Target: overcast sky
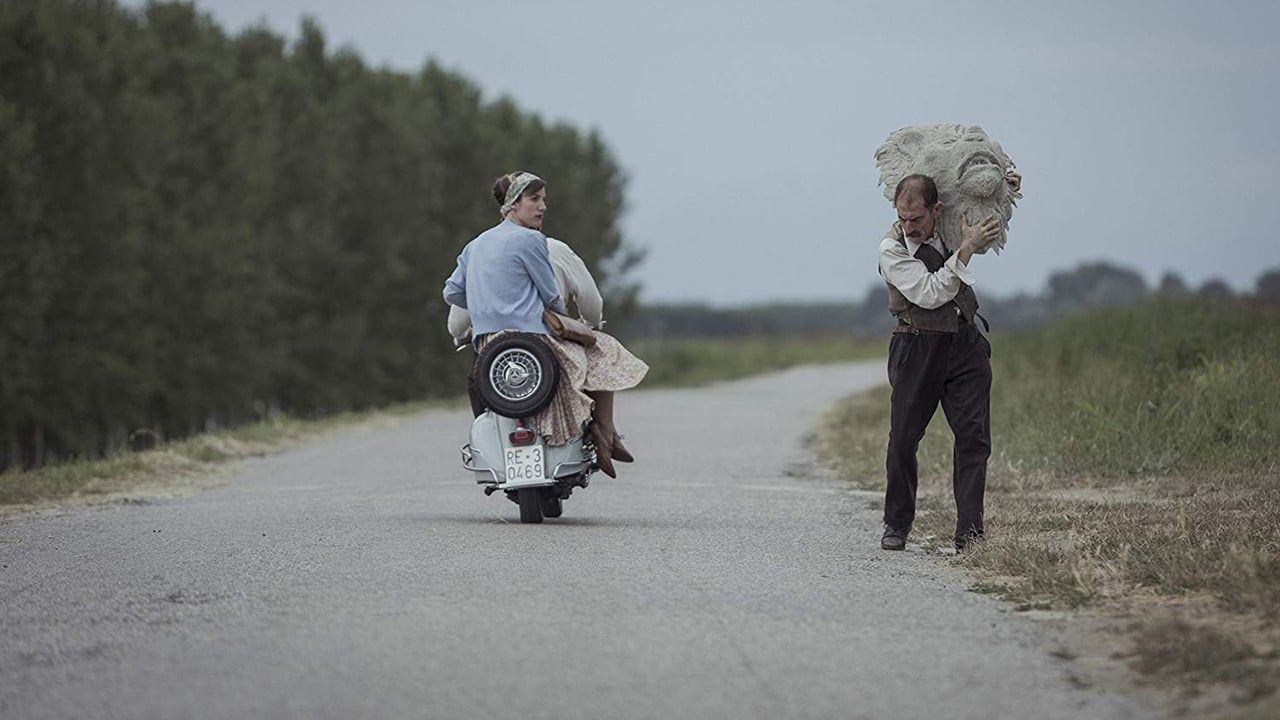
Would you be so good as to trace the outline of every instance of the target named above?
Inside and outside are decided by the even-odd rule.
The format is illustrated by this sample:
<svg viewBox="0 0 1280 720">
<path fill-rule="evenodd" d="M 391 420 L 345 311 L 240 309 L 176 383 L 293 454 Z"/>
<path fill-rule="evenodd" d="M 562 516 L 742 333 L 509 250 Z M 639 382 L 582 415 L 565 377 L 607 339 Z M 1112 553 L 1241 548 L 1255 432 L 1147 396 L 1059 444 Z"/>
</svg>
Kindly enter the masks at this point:
<svg viewBox="0 0 1280 720">
<path fill-rule="evenodd" d="M 1025 176 L 1024 197 L 1014 214 L 1007 251 L 974 260 L 980 292 L 1037 291 L 1052 271 L 1099 259 L 1139 268 L 1152 283 L 1170 268 L 1195 285 L 1219 276 L 1238 289 L 1250 288 L 1263 268 L 1280 266 L 1280 239 L 1274 233 L 1280 126 L 1280 2 L 889 2 L 593 2 L 546 0 L 540 2 L 287 0 L 198 0 L 232 32 L 258 21 L 294 38 L 303 13 L 316 17 L 334 47 L 348 45 L 372 63 L 415 72 L 429 56 L 469 77 L 491 98 L 510 94 L 522 108 L 602 132 L 629 175 L 626 237 L 650 252 L 637 274 L 648 301 L 704 300 L 719 304 L 788 299 L 831 299 L 861 296 L 876 279 L 874 250 L 893 213 L 878 187 L 873 152 L 897 127 L 940 122 L 982 125 L 1003 146 Z M 554 214 L 555 178 L 548 178 Z"/>
</svg>

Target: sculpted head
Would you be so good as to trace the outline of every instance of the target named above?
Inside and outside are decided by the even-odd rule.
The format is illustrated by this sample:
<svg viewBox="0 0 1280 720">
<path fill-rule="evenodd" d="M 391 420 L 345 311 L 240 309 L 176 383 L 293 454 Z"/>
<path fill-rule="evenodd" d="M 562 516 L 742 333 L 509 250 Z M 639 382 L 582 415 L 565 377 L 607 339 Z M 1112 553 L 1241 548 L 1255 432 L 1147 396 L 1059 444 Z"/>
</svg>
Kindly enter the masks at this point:
<svg viewBox="0 0 1280 720">
<path fill-rule="evenodd" d="M 926 175 L 934 180 L 942 207 L 936 230 L 950 250 L 958 250 L 961 240 L 961 224 L 965 221 L 976 224 L 993 215 L 1002 218 L 1001 236 L 991 246 L 998 252 L 1006 244 L 1008 223 L 1018 196 L 1004 179 L 1004 172 L 1014 164 L 997 143 L 979 127 L 943 124 L 903 128 L 893 133 L 877 151 L 875 156 L 886 198 L 891 200 L 901 178 L 914 174 Z"/>
</svg>

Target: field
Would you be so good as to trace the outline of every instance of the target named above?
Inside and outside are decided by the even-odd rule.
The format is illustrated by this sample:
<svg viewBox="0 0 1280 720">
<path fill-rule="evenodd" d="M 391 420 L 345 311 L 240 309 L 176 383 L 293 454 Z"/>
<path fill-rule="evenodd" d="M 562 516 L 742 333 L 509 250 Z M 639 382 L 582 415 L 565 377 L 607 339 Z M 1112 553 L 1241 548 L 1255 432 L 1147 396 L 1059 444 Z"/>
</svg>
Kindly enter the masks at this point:
<svg viewBox="0 0 1280 720">
<path fill-rule="evenodd" d="M 1026 609 L 1078 611 L 1121 639 L 1107 643 L 1111 660 L 1122 660 L 1145 681 L 1177 689 L 1192 708 L 1195 694 L 1272 706 L 1280 663 L 1280 471 L 1275 450 L 1280 434 L 1280 308 L 1240 303 L 1162 302 L 1072 317 L 1041 330 L 993 338 L 993 454 L 989 467 L 986 541 L 953 561 L 976 574 L 975 588 L 1000 595 Z M 882 491 L 890 391 L 884 388 L 843 401 L 824 422 L 816 444 L 842 475 L 860 487 Z M 955 510 L 950 494 L 951 436 L 940 411 L 920 447 L 921 508 L 912 537 L 934 550 L 949 544 Z M 1073 656 L 1088 650 L 1064 646 L 1061 654 Z"/>
</svg>

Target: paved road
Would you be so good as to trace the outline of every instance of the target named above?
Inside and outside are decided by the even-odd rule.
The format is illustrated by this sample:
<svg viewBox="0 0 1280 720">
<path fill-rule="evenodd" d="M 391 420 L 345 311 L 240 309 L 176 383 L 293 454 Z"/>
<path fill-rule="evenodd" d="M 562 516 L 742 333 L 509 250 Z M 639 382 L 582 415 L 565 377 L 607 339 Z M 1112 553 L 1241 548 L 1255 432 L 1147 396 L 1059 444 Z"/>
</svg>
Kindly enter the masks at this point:
<svg viewBox="0 0 1280 720">
<path fill-rule="evenodd" d="M 793 371 L 704 389 L 629 393 L 619 400 L 621 424 L 640 462 L 615 481 L 602 476 L 565 504 L 565 518 L 538 526 L 520 526 L 516 506 L 498 496 L 485 498 L 456 460 L 469 418 L 460 412 L 434 412 L 396 427 L 347 433 L 271 458 L 246 463 L 231 484 L 190 498 L 9 521 L 0 530 L 0 718 L 641 718 L 1134 717 L 1143 714 L 1131 701 L 1073 687 L 1067 666 L 1048 655 L 1035 627 L 989 598 L 966 592 L 964 577 L 919 552 L 888 554 L 878 550 L 879 522 L 866 497 L 811 473 L 801 441 L 824 406 L 840 395 L 884 381 L 882 361 Z"/>
</svg>

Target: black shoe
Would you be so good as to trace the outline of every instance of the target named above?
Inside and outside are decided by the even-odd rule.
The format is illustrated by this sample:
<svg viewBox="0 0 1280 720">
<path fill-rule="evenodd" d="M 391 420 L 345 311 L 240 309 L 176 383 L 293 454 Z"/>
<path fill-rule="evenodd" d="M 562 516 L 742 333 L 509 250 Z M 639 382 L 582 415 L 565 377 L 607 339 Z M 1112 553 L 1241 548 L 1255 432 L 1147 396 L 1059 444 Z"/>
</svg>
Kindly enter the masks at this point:
<svg viewBox="0 0 1280 720">
<path fill-rule="evenodd" d="M 982 539 L 983 535 L 982 531 L 970 530 L 969 531 L 955 535 L 954 540 L 954 547 L 958 553 L 964 551 L 978 541 Z"/>
<path fill-rule="evenodd" d="M 905 549 L 906 541 L 911 528 L 901 529 L 886 525 L 884 533 L 881 540 L 881 548 L 885 550 L 901 551 Z"/>
</svg>

